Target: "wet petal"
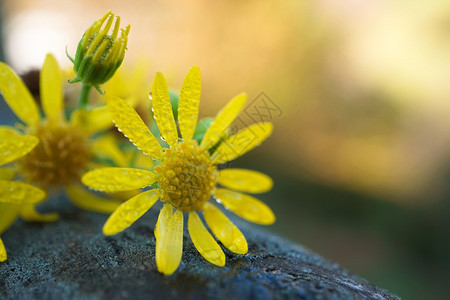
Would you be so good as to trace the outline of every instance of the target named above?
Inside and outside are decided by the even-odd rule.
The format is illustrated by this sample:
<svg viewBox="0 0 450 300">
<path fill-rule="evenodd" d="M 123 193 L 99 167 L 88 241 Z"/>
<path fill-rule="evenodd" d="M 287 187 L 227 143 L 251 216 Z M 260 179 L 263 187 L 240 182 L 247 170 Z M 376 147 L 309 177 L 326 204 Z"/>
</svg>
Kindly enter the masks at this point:
<svg viewBox="0 0 450 300">
<path fill-rule="evenodd" d="M 225 257 L 224 253 L 220 247 L 205 227 L 203 223 L 196 212 L 189 213 L 188 226 L 190 236 L 192 241 L 199 252 L 207 261 L 218 266 L 225 266 Z"/>
<path fill-rule="evenodd" d="M 273 183 L 272 179 L 268 176 L 262 173 L 256 171 L 243 169 L 227 169 L 219 171 L 218 182 L 222 185 L 235 190 L 252 193 L 261 193 L 269 191 L 272 187 Z"/>
<path fill-rule="evenodd" d="M 232 211 L 236 214 L 245 219 L 252 222 L 265 225 L 269 225 L 275 223 L 275 216 L 271 209 L 265 204 L 259 200 L 251 196 L 241 193 L 225 189 L 218 188 L 215 192 L 215 196 L 224 206 Z"/>
<path fill-rule="evenodd" d="M 268 138 L 272 132 L 274 126 L 270 123 L 266 122 L 267 123 L 260 123 L 254 124 L 246 128 L 222 142 L 212 156 L 212 159 L 215 164 L 219 164 L 227 162 L 243 155 L 257 146 L 261 144 L 264 140 Z"/>
<path fill-rule="evenodd" d="M 103 228 L 103 233 L 106 235 L 113 235 L 118 233 L 129 227 L 131 225 L 153 206 L 158 199 L 160 195 L 160 189 L 154 189 L 139 194 L 120 205 L 108 219 L 105 224 Z"/>
<path fill-rule="evenodd" d="M 158 72 L 155 77 L 153 82 L 152 91 L 152 107 L 156 123 L 160 131 L 162 136 L 165 140 L 172 148 L 175 147 L 178 141 L 178 136 L 177 129 L 174 118 L 167 85 L 166 81 L 162 73 Z"/>
<path fill-rule="evenodd" d="M 178 210 L 171 214 L 171 209 L 166 207 L 171 204 L 166 204 L 161 211 L 158 220 L 158 237 L 156 240 L 156 260 L 158 271 L 166 275 L 171 275 L 176 271 L 181 261 L 183 244 L 183 214 Z"/>
<path fill-rule="evenodd" d="M 3 243 L 2 239 L 0 237 L 0 262 L 3 262 L 7 260 L 7 255 L 6 250 Z"/>
<path fill-rule="evenodd" d="M 162 155 L 162 150 L 160 145 L 156 138 L 153 135 L 135 110 L 120 98 L 113 98 L 108 100 L 107 104 L 112 116 L 114 122 L 120 131 L 143 152 L 153 158 L 159 159 Z"/>
<path fill-rule="evenodd" d="M 39 121 L 39 110 L 32 96 L 19 76 L 15 74 L 15 72 L 4 63 L 0 62 L 0 92 L 2 93 L 5 100 L 17 117 L 25 123 L 31 126 L 36 126 Z"/>
<path fill-rule="evenodd" d="M 200 100 L 201 86 L 201 75 L 198 66 L 193 66 L 189 71 L 184 80 L 181 88 L 179 100 L 178 113 L 178 118 L 179 126 L 182 138 L 186 141 L 191 139 L 194 133 L 197 120 Z"/>
<path fill-rule="evenodd" d="M 31 185 L 16 181 L 8 181 L 0 180 L 0 202 L 4 203 L 19 204 L 35 204 L 40 202 L 44 199 L 46 195 L 44 191 Z"/>
<path fill-rule="evenodd" d="M 161 211 L 158 217 L 157 222 L 156 222 L 154 231 L 155 239 L 158 239 L 159 235 L 159 228 L 160 230 L 159 224 L 161 216 L 161 213 L 164 209 L 164 213 L 168 215 L 172 215 L 173 213 L 173 206 L 171 205 L 165 205 Z"/>
<path fill-rule="evenodd" d="M 13 161 L 25 155 L 33 149 L 37 145 L 39 140 L 34 136 L 22 136 L 18 135 L 6 137 L 0 135 L 0 165 L 2 165 Z"/>
<path fill-rule="evenodd" d="M 26 221 L 31 222 L 52 222 L 56 221 L 60 218 L 59 217 L 58 213 L 53 212 L 49 213 L 41 213 L 36 210 L 34 205 L 24 205 L 20 207 L 19 214 L 20 218 Z"/>
<path fill-rule="evenodd" d="M 204 207 L 204 217 L 206 222 L 216 237 L 221 241 L 223 245 L 231 251 L 238 254 L 246 254 L 248 250 L 248 246 L 246 240 L 244 236 L 241 232 L 218 208 L 211 204 L 207 202 Z"/>
<path fill-rule="evenodd" d="M 13 222 L 17 219 L 19 211 L 20 206 L 18 205 L 6 203 L 0 203 L 0 235 L 6 231 Z"/>
<path fill-rule="evenodd" d="M 220 139 L 230 125 L 236 118 L 239 114 L 245 104 L 247 97 L 245 93 L 241 93 L 228 102 L 228 104 L 219 112 L 211 125 L 206 132 L 203 139 L 201 143 L 201 148 L 208 149 L 214 146 Z"/>
<path fill-rule="evenodd" d="M 146 187 L 154 183 L 156 179 L 156 175 L 149 171 L 139 169 L 127 168 L 101 168 L 90 171 L 83 175 L 82 180 L 83 184 L 95 190 L 107 192 L 111 192 L 132 190 Z"/>
<path fill-rule="evenodd" d="M 81 186 L 77 185 L 70 185 L 66 187 L 66 192 L 70 200 L 78 207 L 85 210 L 97 212 L 102 213 L 111 213 L 115 211 L 123 202 L 118 200 L 113 199 L 109 199 L 103 198 L 92 193 L 87 190 Z"/>
<path fill-rule="evenodd" d="M 47 54 L 40 75 L 40 91 L 41 95 L 42 107 L 46 115 L 50 122 L 54 122 L 59 121 L 62 117 L 63 108 L 62 73 L 60 68 L 54 56 L 50 54 Z"/>
</svg>

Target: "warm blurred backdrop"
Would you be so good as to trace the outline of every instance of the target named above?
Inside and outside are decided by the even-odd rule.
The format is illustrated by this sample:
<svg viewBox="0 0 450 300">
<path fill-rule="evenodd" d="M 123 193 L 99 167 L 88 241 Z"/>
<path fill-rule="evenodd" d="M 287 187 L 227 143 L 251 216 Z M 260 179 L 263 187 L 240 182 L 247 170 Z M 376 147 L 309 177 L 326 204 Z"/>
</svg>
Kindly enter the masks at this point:
<svg viewBox="0 0 450 300">
<path fill-rule="evenodd" d="M 70 68 L 70 62 L 65 56 L 65 50 L 74 55 L 78 41 L 86 28 L 109 9 L 122 17 L 123 24 L 130 24 L 129 45 L 122 72 L 147 64 L 149 88 L 154 73 L 159 70 L 166 74 L 172 87 L 177 90 L 190 66 L 196 64 L 200 67 L 203 79 L 201 114 L 210 117 L 232 97 L 245 90 L 251 100 L 239 122 L 245 123 L 269 119 L 275 123 L 274 135 L 259 148 L 235 163 L 240 166 L 249 166 L 272 175 L 276 183 L 275 189 L 261 198 L 273 208 L 278 218 L 277 223 L 270 229 L 308 247 L 378 285 L 409 299 L 444 298 L 448 295 L 446 285 L 450 274 L 450 2 L 446 0 L 412 1 L 392 0 L 239 1 L 217 2 L 205 1 L 106 1 L 16 0 L 1 2 L 3 60 L 22 73 L 41 65 L 47 52 L 53 52 L 63 66 Z M 149 89 L 141 91 L 144 99 Z"/>
</svg>

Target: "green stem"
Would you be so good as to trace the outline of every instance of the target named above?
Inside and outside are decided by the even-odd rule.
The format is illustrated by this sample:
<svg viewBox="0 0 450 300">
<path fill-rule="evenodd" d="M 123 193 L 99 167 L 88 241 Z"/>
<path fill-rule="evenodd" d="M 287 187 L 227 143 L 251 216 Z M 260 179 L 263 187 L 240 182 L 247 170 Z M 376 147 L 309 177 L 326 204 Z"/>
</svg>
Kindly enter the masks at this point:
<svg viewBox="0 0 450 300">
<path fill-rule="evenodd" d="M 85 109 L 87 110 L 88 108 L 90 92 L 93 86 L 82 83 L 82 86 L 79 99 L 78 108 L 81 109 Z"/>
</svg>

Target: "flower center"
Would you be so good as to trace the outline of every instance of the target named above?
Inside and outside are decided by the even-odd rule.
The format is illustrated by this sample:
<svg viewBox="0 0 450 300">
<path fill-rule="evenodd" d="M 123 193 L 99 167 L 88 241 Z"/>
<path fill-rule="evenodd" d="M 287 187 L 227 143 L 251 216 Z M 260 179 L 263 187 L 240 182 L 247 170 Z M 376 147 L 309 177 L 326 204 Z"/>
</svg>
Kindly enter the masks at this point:
<svg viewBox="0 0 450 300">
<path fill-rule="evenodd" d="M 166 150 L 161 164 L 155 168 L 155 172 L 160 176 L 159 183 L 164 192 L 161 200 L 170 203 L 178 209 L 184 212 L 188 212 L 196 210 L 201 210 L 206 201 L 210 198 L 211 193 L 215 186 L 217 177 L 216 168 L 213 164 L 207 151 L 200 148 L 196 141 L 187 141 L 179 144 L 175 150 L 170 149 Z"/>
<path fill-rule="evenodd" d="M 45 123 L 39 125 L 36 129 L 28 133 L 39 137 L 39 144 L 27 155 L 21 160 L 20 165 L 21 170 L 26 180 L 43 188 L 46 189 L 52 186 L 64 185 L 80 180 L 81 173 L 86 170 L 86 165 L 91 156 L 91 151 L 88 142 L 88 138 L 80 128 L 67 125 L 51 126 Z"/>
</svg>

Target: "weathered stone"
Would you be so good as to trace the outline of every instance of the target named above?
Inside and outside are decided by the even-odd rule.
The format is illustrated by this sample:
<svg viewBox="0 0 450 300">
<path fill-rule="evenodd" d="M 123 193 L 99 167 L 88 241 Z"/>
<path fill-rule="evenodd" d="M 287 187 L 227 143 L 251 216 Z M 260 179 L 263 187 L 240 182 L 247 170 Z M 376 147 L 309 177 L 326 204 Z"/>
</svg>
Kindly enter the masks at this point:
<svg viewBox="0 0 450 300">
<path fill-rule="evenodd" d="M 236 255 L 226 250 L 227 266 L 220 268 L 209 264 L 198 253 L 185 231 L 183 258 L 178 271 L 168 278 L 156 271 L 154 252 L 155 244 L 153 229 L 158 210 L 154 208 L 136 223 L 124 232 L 112 237 L 102 236 L 101 229 L 108 216 L 77 210 L 65 202 L 61 221 L 51 224 L 29 224 L 18 221 L 2 236 L 9 255 L 8 261 L 0 265 L 0 298 L 21 299 L 39 298 L 50 299 L 97 299 L 101 298 L 114 299 L 182 298 L 187 299 L 234 299 L 238 298 L 253 299 L 399 299 L 388 292 L 377 287 L 299 246 L 237 219 L 233 219 L 247 237 L 249 248 L 248 255 Z"/>
</svg>

